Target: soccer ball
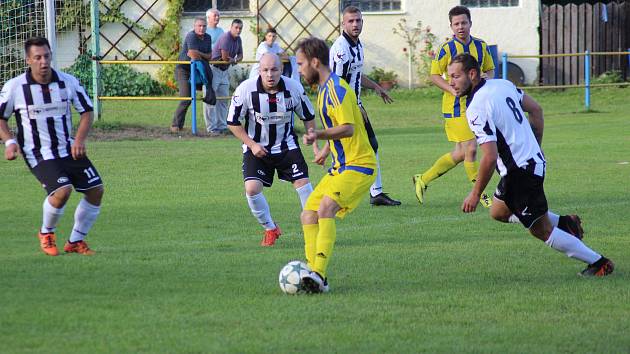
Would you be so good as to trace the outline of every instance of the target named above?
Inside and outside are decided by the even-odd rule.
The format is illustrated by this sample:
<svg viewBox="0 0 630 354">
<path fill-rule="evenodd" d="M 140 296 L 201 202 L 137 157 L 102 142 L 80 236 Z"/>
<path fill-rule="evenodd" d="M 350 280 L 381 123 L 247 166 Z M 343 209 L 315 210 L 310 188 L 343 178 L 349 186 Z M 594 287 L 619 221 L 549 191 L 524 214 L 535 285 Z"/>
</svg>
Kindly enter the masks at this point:
<svg viewBox="0 0 630 354">
<path fill-rule="evenodd" d="M 311 271 L 307 264 L 298 260 L 291 261 L 282 268 L 279 274 L 279 285 L 281 289 L 285 294 L 294 295 L 303 292 L 301 281 L 302 277 L 308 275 Z"/>
</svg>

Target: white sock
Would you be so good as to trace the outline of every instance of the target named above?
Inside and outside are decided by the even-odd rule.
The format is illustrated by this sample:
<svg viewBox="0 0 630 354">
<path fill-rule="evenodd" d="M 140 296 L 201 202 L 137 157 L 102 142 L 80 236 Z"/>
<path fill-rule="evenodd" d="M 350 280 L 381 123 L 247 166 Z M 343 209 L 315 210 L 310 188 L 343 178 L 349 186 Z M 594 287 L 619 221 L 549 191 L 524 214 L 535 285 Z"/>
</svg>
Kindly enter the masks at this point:
<svg viewBox="0 0 630 354">
<path fill-rule="evenodd" d="M 520 221 L 516 215 L 513 214 L 509 217 L 508 222 L 509 223 L 520 223 Z"/>
<path fill-rule="evenodd" d="M 100 206 L 91 205 L 84 197 L 79 203 L 75 211 L 74 217 L 75 221 L 72 232 L 69 239 L 70 242 L 77 242 L 83 240 L 88 233 L 92 227 L 98 216 L 100 212 Z"/>
<path fill-rule="evenodd" d="M 547 213 L 552 225 L 554 228 L 558 226 L 560 216 L 550 211 L 547 212 L 549 213 Z"/>
<path fill-rule="evenodd" d="M 376 153 L 377 167 L 375 173 L 376 171 L 376 178 L 370 189 L 370 194 L 373 198 L 374 197 L 382 193 L 382 184 L 380 166 L 379 158 L 378 153 Z"/>
<path fill-rule="evenodd" d="M 54 232 L 59 221 L 62 215 L 64 214 L 65 206 L 61 208 L 56 208 L 51 205 L 48 200 L 48 197 L 46 197 L 43 204 L 43 221 L 40 230 L 41 233 L 47 233 Z"/>
<path fill-rule="evenodd" d="M 587 263 L 588 264 L 592 264 L 601 258 L 601 255 L 593 251 L 578 239 L 570 234 L 556 227 L 555 226 L 549 238 L 545 243 L 554 249 L 564 253 L 569 257 L 577 259 Z"/>
<path fill-rule="evenodd" d="M 252 196 L 246 195 L 249 207 L 253 215 L 263 227 L 267 230 L 271 230 L 277 228 L 271 217 L 270 210 L 269 206 L 262 192 L 258 194 Z"/>
<path fill-rule="evenodd" d="M 311 183 L 307 183 L 307 184 L 295 189 L 298 194 L 301 204 L 303 210 L 304 208 L 307 200 L 313 190 Z"/>
</svg>

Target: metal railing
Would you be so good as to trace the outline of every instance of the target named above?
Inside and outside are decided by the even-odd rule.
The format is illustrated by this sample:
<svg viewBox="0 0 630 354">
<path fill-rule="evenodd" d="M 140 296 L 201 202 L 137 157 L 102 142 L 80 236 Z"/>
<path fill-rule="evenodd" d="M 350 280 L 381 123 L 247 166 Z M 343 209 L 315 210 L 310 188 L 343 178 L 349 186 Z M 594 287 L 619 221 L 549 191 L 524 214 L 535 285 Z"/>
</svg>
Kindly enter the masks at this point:
<svg viewBox="0 0 630 354">
<path fill-rule="evenodd" d="M 191 70 L 191 74 L 190 78 L 191 84 L 191 97 L 178 97 L 156 96 L 101 96 L 95 97 L 95 101 L 120 100 L 157 100 L 180 101 L 192 101 L 192 109 L 191 114 L 192 118 L 191 125 L 191 131 L 193 135 L 197 135 L 197 110 L 196 103 L 197 101 L 195 88 L 197 83 L 196 80 L 196 70 Z M 192 65 L 196 60 L 187 61 L 171 60 L 97 60 L 98 64 L 128 64 L 126 65 L 135 64 L 188 64 Z M 229 62 L 221 61 L 208 61 L 209 64 L 229 64 Z M 249 60 L 237 62 L 240 64 L 248 64 L 257 63 L 257 61 Z M 229 100 L 232 96 L 221 96 L 215 98 L 218 100 Z"/>
<path fill-rule="evenodd" d="M 508 55 L 507 53 L 503 53 L 502 58 L 502 78 L 507 80 L 508 74 L 508 58 L 552 58 L 576 56 L 585 56 L 584 67 L 584 84 L 560 85 L 532 86 L 527 87 L 527 89 L 549 89 L 572 88 L 585 88 L 584 102 L 586 111 L 590 110 L 591 102 L 590 98 L 591 94 L 590 89 L 594 87 L 602 87 L 623 86 L 630 85 L 630 82 L 599 84 L 591 84 L 591 56 L 603 56 L 624 55 L 628 55 L 628 65 L 630 69 L 630 47 L 627 52 L 591 52 L 587 50 L 583 53 L 546 54 L 538 55 Z"/>
</svg>

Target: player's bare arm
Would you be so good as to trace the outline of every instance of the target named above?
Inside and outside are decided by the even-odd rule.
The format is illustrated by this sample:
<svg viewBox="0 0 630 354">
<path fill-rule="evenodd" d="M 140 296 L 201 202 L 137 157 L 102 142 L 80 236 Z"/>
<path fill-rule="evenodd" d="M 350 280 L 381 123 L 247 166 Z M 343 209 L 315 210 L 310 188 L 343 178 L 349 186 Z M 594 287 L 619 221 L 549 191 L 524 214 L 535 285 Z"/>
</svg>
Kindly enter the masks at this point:
<svg viewBox="0 0 630 354">
<path fill-rule="evenodd" d="M 475 211 L 481 195 L 485 189 L 491 178 L 496 165 L 498 154 L 496 142 L 492 141 L 479 145 L 483 153 L 483 156 L 480 162 L 477 179 L 471 191 L 462 203 L 462 211 L 466 213 L 474 212 Z"/>
<path fill-rule="evenodd" d="M 251 150 L 253 155 L 259 158 L 266 156 L 268 152 L 265 147 L 257 143 L 252 139 L 248 135 L 244 128 L 239 125 L 228 125 L 228 129 L 232 132 L 233 135 L 244 143 Z"/>
<path fill-rule="evenodd" d="M 534 134 L 540 147 L 542 143 L 544 126 L 543 109 L 534 99 L 527 95 L 524 95 L 521 105 L 523 110 L 528 113 L 528 119 L 532 128 Z"/>
<path fill-rule="evenodd" d="M 330 147 L 329 142 L 326 142 L 323 147 L 319 150 L 317 154 L 315 154 L 315 157 L 313 161 L 315 163 L 323 166 L 326 160 L 328 155 L 330 154 Z M 316 141 L 313 145 L 317 145 Z"/>
<path fill-rule="evenodd" d="M 444 91 L 449 93 L 457 97 L 457 93 L 455 91 L 450 85 L 441 75 L 433 74 L 432 74 L 430 78 L 433 84 L 434 84 L 439 88 Z"/>
<path fill-rule="evenodd" d="M 13 160 L 17 158 L 18 152 L 18 147 L 16 141 L 11 133 L 6 120 L 0 119 L 0 137 L 5 143 L 5 158 L 8 160 Z"/>
<path fill-rule="evenodd" d="M 354 132 L 354 126 L 351 124 L 345 124 L 333 127 L 323 130 L 317 130 L 311 129 L 303 136 L 303 140 L 306 145 L 311 145 L 317 140 L 333 140 L 345 138 L 352 136 Z"/>
<path fill-rule="evenodd" d="M 367 76 L 362 75 L 361 78 L 361 83 L 363 87 L 369 88 L 375 90 L 377 94 L 381 97 L 386 104 L 394 103 L 393 102 L 393 100 L 383 88 L 375 82 L 367 77 Z"/>
<path fill-rule="evenodd" d="M 85 112 L 80 115 L 80 119 L 76 135 L 73 144 L 71 148 L 72 157 L 76 160 L 82 158 L 86 156 L 86 147 L 85 143 L 90 129 L 92 124 L 93 118 L 92 112 Z"/>
</svg>

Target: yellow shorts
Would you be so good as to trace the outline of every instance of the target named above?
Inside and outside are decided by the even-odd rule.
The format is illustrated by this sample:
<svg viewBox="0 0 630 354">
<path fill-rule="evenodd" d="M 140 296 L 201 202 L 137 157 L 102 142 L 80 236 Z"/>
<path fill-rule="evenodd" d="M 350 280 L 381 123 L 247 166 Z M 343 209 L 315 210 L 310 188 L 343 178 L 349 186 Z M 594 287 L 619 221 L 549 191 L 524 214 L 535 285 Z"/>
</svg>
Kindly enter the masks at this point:
<svg viewBox="0 0 630 354">
<path fill-rule="evenodd" d="M 335 216 L 342 218 L 358 206 L 361 201 L 367 194 L 376 177 L 376 174 L 369 175 L 351 170 L 346 170 L 339 174 L 332 175 L 328 174 L 323 177 L 309 197 L 304 208 L 305 210 L 318 211 L 322 198 L 326 196 L 334 200 L 341 208 Z"/>
<path fill-rule="evenodd" d="M 445 122 L 445 129 L 447 136 L 448 140 L 454 142 L 461 142 L 470 140 L 475 139 L 475 135 L 471 131 L 465 116 L 450 118 L 444 118 Z"/>
</svg>

